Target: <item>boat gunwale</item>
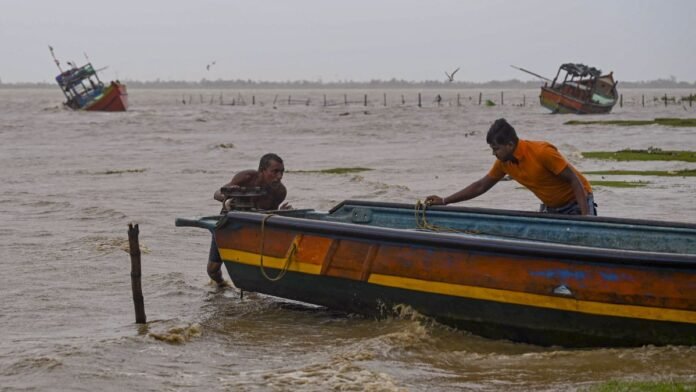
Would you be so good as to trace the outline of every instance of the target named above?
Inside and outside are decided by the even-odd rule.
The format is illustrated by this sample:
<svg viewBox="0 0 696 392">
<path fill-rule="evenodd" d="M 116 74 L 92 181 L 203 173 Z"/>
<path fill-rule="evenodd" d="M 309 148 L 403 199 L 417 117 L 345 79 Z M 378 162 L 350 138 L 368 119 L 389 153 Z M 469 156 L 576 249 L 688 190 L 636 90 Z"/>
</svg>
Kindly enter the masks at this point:
<svg viewBox="0 0 696 392">
<path fill-rule="evenodd" d="M 578 221 L 621 224 L 643 226 L 647 226 L 691 229 L 696 230 L 696 224 L 684 222 L 651 220 L 643 219 L 596 216 L 569 215 L 513 210 L 498 209 L 475 207 L 450 206 L 429 206 L 428 210 L 448 212 L 459 212 L 507 216 L 536 218 L 544 220 Z M 328 211 L 329 215 L 348 205 L 352 205 L 362 207 L 402 208 L 415 210 L 415 205 L 403 203 L 383 202 L 356 200 L 345 200 L 338 204 Z"/>
<path fill-rule="evenodd" d="M 604 248 L 596 248 L 520 239 L 511 240 L 507 239 L 473 238 L 458 234 L 389 228 L 307 218 L 301 218 L 278 215 L 267 218 L 268 214 L 256 212 L 244 212 L 234 211 L 229 213 L 218 223 L 217 231 L 232 223 L 254 223 L 259 225 L 263 222 L 266 228 L 274 228 L 296 230 L 317 234 L 335 236 L 345 236 L 373 241 L 378 240 L 399 244 L 427 246 L 483 252 L 513 254 L 517 256 L 561 258 L 585 262 L 613 263 L 646 267 L 656 267 L 688 269 L 696 269 L 696 255 L 660 252 L 653 252 Z"/>
</svg>

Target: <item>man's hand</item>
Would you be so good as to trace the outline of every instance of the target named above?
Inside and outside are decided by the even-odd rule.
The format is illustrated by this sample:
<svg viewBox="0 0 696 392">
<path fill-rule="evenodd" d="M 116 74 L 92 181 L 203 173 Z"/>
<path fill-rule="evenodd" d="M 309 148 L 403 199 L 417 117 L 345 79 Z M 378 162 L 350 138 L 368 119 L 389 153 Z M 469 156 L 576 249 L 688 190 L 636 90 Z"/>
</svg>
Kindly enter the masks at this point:
<svg viewBox="0 0 696 392">
<path fill-rule="evenodd" d="M 436 195 L 431 195 L 425 198 L 425 204 L 431 206 L 438 205 L 446 205 L 444 198 L 440 197 Z"/>
<path fill-rule="evenodd" d="M 279 210 L 285 210 L 292 209 L 292 206 L 288 204 L 288 202 L 284 203 L 279 207 Z"/>
</svg>

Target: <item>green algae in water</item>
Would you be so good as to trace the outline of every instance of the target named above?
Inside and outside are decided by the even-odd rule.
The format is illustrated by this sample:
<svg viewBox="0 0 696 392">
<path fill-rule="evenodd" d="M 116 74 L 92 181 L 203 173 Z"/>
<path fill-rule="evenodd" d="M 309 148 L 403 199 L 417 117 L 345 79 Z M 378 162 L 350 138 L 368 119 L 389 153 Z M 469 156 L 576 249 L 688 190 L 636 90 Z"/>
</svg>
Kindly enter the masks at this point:
<svg viewBox="0 0 696 392">
<path fill-rule="evenodd" d="M 610 125 L 629 126 L 650 125 L 655 124 L 655 120 L 607 120 L 587 121 L 575 120 L 571 120 L 564 123 L 564 125 Z"/>
<path fill-rule="evenodd" d="M 591 180 L 590 182 L 592 186 L 605 187 L 628 188 L 632 188 L 643 187 L 649 184 L 649 182 L 637 181 L 617 181 Z"/>
<path fill-rule="evenodd" d="M 583 157 L 605 160 L 628 161 L 677 161 L 696 162 L 696 152 L 688 151 L 678 151 L 662 150 L 658 148 L 653 148 L 651 147 L 646 150 L 635 150 L 627 149 L 614 152 L 600 151 L 584 152 L 582 153 Z"/>
<path fill-rule="evenodd" d="M 680 127 L 696 127 L 696 119 L 692 118 L 656 118 L 655 121 L 657 124 L 669 126 Z"/>
<path fill-rule="evenodd" d="M 670 171 L 649 171 L 627 170 L 615 170 L 593 171 L 589 171 L 583 172 L 584 174 L 595 175 L 624 175 L 647 176 L 681 177 L 691 177 L 696 176 L 696 169 L 684 169 L 686 170 Z"/>
<path fill-rule="evenodd" d="M 624 381 L 612 380 L 591 387 L 586 390 L 589 392 L 696 392 L 696 384 L 693 383 L 689 384 L 670 381 Z"/>
<path fill-rule="evenodd" d="M 93 174 L 100 175 L 110 175 L 115 174 L 136 173 L 142 173 L 146 171 L 146 169 L 125 169 L 121 170 L 108 170 L 101 172 L 97 172 Z"/>
<path fill-rule="evenodd" d="M 677 127 L 696 127 L 696 118 L 656 118 L 653 120 L 597 120 L 593 121 L 571 120 L 564 123 L 564 125 L 607 125 L 628 126 L 659 125 Z"/>
<path fill-rule="evenodd" d="M 288 173 L 310 173 L 331 174 L 347 174 L 375 170 L 370 168 L 356 167 L 340 167 L 338 168 L 334 168 L 319 170 L 302 170 L 288 171 Z"/>
</svg>

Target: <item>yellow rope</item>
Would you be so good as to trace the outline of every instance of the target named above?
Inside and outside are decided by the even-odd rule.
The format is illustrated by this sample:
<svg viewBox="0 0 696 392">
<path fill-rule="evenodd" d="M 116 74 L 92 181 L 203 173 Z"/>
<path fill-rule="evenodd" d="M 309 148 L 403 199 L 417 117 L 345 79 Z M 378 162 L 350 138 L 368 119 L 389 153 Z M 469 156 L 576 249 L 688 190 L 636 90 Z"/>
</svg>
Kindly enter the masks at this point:
<svg viewBox="0 0 696 392">
<path fill-rule="evenodd" d="M 281 270 L 276 277 L 272 278 L 266 273 L 263 260 L 264 260 L 265 227 L 266 221 L 275 214 L 268 214 L 264 216 L 261 222 L 261 231 L 260 254 L 260 269 L 263 276 L 268 280 L 273 282 L 278 281 L 283 278 L 286 273 L 288 269 L 293 256 L 297 250 L 297 245 L 294 241 L 292 244 L 292 247 Z"/>
<path fill-rule="evenodd" d="M 450 232 L 461 233 L 476 234 L 480 234 L 480 232 L 475 230 L 459 230 L 447 227 L 439 226 L 429 223 L 426 218 L 426 210 L 429 205 L 428 203 L 424 203 L 420 200 L 417 200 L 415 207 L 415 213 L 416 227 L 420 229 L 439 232 Z"/>
</svg>

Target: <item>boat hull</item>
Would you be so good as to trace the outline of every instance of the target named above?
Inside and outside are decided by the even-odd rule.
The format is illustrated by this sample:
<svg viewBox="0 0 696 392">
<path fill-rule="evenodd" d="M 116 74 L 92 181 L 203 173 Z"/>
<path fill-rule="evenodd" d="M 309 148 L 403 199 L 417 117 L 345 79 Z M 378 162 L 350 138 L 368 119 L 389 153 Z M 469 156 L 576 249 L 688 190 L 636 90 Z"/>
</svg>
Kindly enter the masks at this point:
<svg viewBox="0 0 696 392">
<path fill-rule="evenodd" d="M 237 288 L 324 306 L 328 308 L 379 318 L 401 314 L 404 305 L 443 324 L 462 329 L 483 337 L 547 346 L 558 345 L 568 347 L 619 347 L 658 344 L 692 345 L 696 343 L 694 327 L 690 324 L 621 317 L 603 316 L 490 300 L 482 300 L 469 297 L 427 292 L 405 287 L 393 287 L 349 279 L 315 275 L 293 271 L 287 272 L 280 282 L 272 284 L 259 273 L 259 267 L 231 261 L 225 261 L 225 266 Z M 280 269 L 268 268 L 267 272 L 272 275 L 280 273 Z"/>
<path fill-rule="evenodd" d="M 567 114 L 567 113 L 578 114 L 606 114 L 610 112 L 615 104 L 615 99 L 612 103 L 602 105 L 578 99 L 569 95 L 563 94 L 556 90 L 546 87 L 542 87 L 540 97 L 540 104 L 554 113 Z"/>
<path fill-rule="evenodd" d="M 128 107 L 128 97 L 126 85 L 116 82 L 112 82 L 109 86 L 105 88 L 101 96 L 83 108 L 84 110 L 91 111 L 104 111 L 115 112 L 126 111 Z"/>
<path fill-rule="evenodd" d="M 570 347 L 696 344 L 696 225 L 589 217 L 574 218 L 524 213 L 495 212 L 479 209 L 433 208 L 433 222 L 473 228 L 471 234 L 424 231 L 417 228 L 407 229 L 407 219 L 413 220 L 413 207 L 383 203 L 364 203 L 354 205 L 344 202 L 326 215 L 283 216 L 233 211 L 220 220 L 177 221 L 177 225 L 202 227 L 212 231 L 221 257 L 234 283 L 238 288 L 372 316 L 387 316 L 407 306 L 425 316 L 482 336 L 543 345 L 558 345 Z M 575 241 L 586 241 L 606 246 L 601 248 L 565 244 Z M 519 228 L 520 232 L 492 233 L 496 228 Z M 626 248 L 620 248 L 615 240 L 626 238 Z"/>
</svg>

